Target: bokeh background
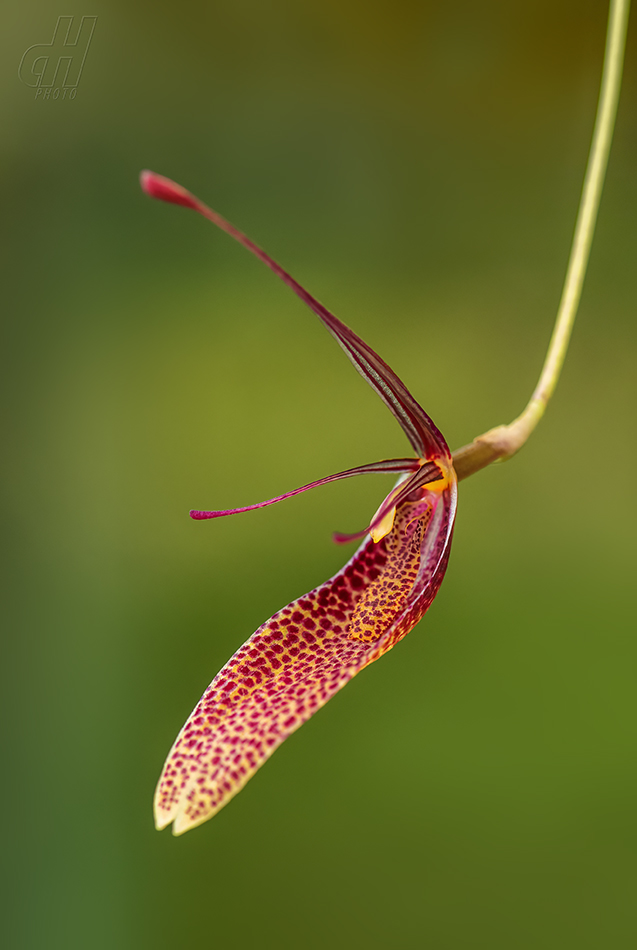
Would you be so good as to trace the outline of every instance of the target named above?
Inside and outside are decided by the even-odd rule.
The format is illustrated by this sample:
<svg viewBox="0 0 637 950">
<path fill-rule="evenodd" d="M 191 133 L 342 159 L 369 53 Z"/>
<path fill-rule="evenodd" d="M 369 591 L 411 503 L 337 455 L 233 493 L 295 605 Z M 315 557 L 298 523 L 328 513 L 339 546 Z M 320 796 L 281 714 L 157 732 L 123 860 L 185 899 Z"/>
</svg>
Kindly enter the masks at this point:
<svg viewBox="0 0 637 950">
<path fill-rule="evenodd" d="M 594 116 L 607 12 L 603 0 L 458 1 L 370 0 L 186 2 L 96 1 L 73 9 L 28 0 L 3 7 L 1 41 L 5 546 L 3 855 L 4 947 L 75 950 L 213 947 L 336 950 L 347 947 L 518 950 L 634 948 L 636 940 L 635 480 L 637 177 L 637 31 L 632 23 L 617 130 L 578 324 L 557 395 L 542 425 L 518 457 L 462 483 L 453 557 L 441 593 L 424 621 L 396 650 L 361 675 L 288 741 L 223 813 L 181 839 L 154 830 L 150 811 L 154 784 L 174 735 L 214 673 L 264 618 L 338 569 L 346 556 L 329 537 L 364 525 L 391 483 L 380 476 L 333 485 L 262 512 L 217 522 L 192 523 L 187 509 L 248 504 L 336 470 L 408 451 L 401 431 L 309 311 L 239 246 L 185 210 L 152 202 L 138 191 L 137 172 L 146 166 L 179 180 L 249 233 L 381 353 L 413 390 L 455 448 L 521 411 L 538 374 L 560 294 Z M 16 75 L 25 48 L 50 40 L 58 14 L 99 16 L 75 101 L 37 101 Z"/>
</svg>

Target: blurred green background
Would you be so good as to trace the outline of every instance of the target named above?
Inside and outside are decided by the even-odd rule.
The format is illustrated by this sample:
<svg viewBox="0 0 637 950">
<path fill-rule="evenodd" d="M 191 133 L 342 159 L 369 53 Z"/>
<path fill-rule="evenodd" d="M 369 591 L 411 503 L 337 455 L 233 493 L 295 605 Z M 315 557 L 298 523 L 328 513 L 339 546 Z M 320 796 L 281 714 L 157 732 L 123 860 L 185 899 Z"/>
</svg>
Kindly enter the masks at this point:
<svg viewBox="0 0 637 950">
<path fill-rule="evenodd" d="M 160 768 L 177 731 L 212 676 L 245 638 L 276 609 L 336 572 L 347 555 L 329 537 L 364 525 L 392 482 L 378 476 L 334 485 L 271 509 L 222 522 L 192 523 L 187 509 L 248 504 L 336 470 L 409 451 L 400 429 L 309 311 L 260 264 L 204 220 L 141 195 L 136 176 L 144 166 L 178 179 L 263 245 L 395 367 L 455 448 L 522 410 L 537 376 L 558 302 L 594 118 L 607 11 L 603 0 L 456 1 L 356 0 L 150 3 L 98 0 L 73 10 L 27 0 L 4 7 L 1 43 L 2 150 L 5 613 L 4 946 L 12 948 L 346 948 L 634 948 L 636 941 L 636 656 L 634 624 L 637 304 L 637 31 L 632 23 L 617 131 L 580 315 L 558 394 L 538 432 L 517 458 L 462 483 L 455 543 L 447 578 L 426 620 L 393 652 L 366 671 L 291 739 L 217 818 L 179 839 L 152 829 L 151 799 Z M 16 75 L 25 48 L 50 41 L 58 14 L 99 16 L 75 101 L 38 101 Z"/>
</svg>

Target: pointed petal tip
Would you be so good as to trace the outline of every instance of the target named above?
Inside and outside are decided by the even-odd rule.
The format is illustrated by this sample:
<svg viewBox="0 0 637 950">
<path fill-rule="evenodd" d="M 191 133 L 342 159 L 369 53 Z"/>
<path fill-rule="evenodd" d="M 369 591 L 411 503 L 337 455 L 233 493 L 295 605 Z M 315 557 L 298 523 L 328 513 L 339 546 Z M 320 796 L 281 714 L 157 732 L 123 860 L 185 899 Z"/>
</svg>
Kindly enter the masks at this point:
<svg viewBox="0 0 637 950">
<path fill-rule="evenodd" d="M 150 196 L 157 199 L 187 207 L 199 211 L 199 202 L 193 195 L 180 185 L 168 178 L 148 170 L 143 170 L 140 174 L 140 184 L 143 191 Z"/>
<path fill-rule="evenodd" d="M 160 816 L 156 811 L 155 816 L 155 827 L 157 831 L 162 831 L 170 824 L 173 819 L 172 814 L 170 817 Z"/>
<path fill-rule="evenodd" d="M 208 820 L 210 816 L 207 815 L 205 818 L 195 822 L 190 821 L 189 819 L 182 815 L 176 818 L 173 822 L 171 831 L 172 837 L 179 837 L 185 834 L 186 832 Z"/>
<path fill-rule="evenodd" d="M 225 800 L 222 806 L 210 809 L 201 814 L 194 819 L 187 814 L 185 810 L 180 811 L 174 818 L 172 826 L 172 835 L 175 837 L 180 837 L 188 831 L 205 823 L 215 816 L 220 809 L 242 788 L 244 783 L 242 783 L 232 794 L 229 799 Z"/>
<path fill-rule="evenodd" d="M 178 837 L 182 835 L 191 828 L 191 823 L 181 821 L 178 817 L 173 823 L 171 832 L 174 837 Z"/>
<path fill-rule="evenodd" d="M 174 820 L 178 812 L 180 805 L 179 801 L 173 802 L 166 807 L 166 804 L 162 802 L 162 787 L 164 779 L 165 766 L 156 788 L 153 803 L 153 812 L 155 827 L 157 831 L 162 831 Z"/>
</svg>

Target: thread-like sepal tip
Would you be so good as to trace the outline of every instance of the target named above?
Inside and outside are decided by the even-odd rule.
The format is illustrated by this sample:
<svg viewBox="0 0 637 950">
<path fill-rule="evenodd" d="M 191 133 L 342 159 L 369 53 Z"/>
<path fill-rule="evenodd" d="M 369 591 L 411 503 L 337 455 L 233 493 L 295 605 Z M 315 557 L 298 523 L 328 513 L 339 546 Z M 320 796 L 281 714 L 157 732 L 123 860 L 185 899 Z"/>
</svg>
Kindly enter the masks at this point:
<svg viewBox="0 0 637 950">
<path fill-rule="evenodd" d="M 189 191 L 170 179 L 149 170 L 143 170 L 140 174 L 140 184 L 143 191 L 150 196 L 157 199 L 187 207 L 199 211 L 199 202 Z"/>
</svg>

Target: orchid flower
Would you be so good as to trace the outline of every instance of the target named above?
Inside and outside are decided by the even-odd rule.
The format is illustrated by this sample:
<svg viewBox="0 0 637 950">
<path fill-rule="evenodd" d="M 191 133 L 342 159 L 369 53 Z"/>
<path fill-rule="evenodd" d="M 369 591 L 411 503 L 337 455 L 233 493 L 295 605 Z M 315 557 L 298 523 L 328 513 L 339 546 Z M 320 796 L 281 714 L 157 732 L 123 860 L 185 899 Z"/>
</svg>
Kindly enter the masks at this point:
<svg viewBox="0 0 637 950">
<path fill-rule="evenodd" d="M 430 606 L 442 582 L 447 567 L 456 510 L 457 481 L 496 461 L 510 458 L 523 446 L 543 415 L 561 372 L 582 290 L 611 143 L 620 88 L 630 0 L 611 0 L 600 95 L 585 179 L 560 306 L 539 381 L 524 411 L 512 423 L 491 429 L 451 455 L 443 436 L 390 367 L 357 335 L 333 315 L 251 240 L 179 185 L 150 171 L 141 173 L 142 188 L 153 197 L 193 209 L 231 235 L 279 276 L 323 322 L 357 369 L 390 409 L 403 429 L 416 457 L 380 461 L 335 474 L 263 502 L 231 510 L 190 512 L 194 519 L 210 519 L 263 507 L 323 484 L 363 473 L 399 473 L 400 481 L 383 501 L 364 532 L 334 536 L 340 542 L 365 538 L 356 553 L 334 577 L 277 612 L 251 636 L 215 677 L 178 736 L 168 756 L 155 795 L 155 820 L 160 830 L 172 822 L 176 836 L 211 818 L 238 792 L 278 746 L 354 676 L 389 650 L 413 628 Z"/>
<path fill-rule="evenodd" d="M 456 509 L 456 477 L 447 441 L 395 373 L 367 344 L 304 289 L 269 256 L 232 225 L 176 183 L 148 171 L 141 174 L 142 188 L 153 197 L 194 209 L 239 241 L 281 278 L 311 308 L 339 343 L 357 370 L 383 400 L 404 430 L 416 456 L 367 464 L 326 477 L 272 499 L 236 509 L 189 512 L 195 520 L 212 519 L 264 507 L 323 484 L 365 473 L 398 473 L 402 479 L 383 501 L 366 529 L 353 535 L 334 535 L 339 543 L 365 538 L 354 556 L 335 576 L 277 612 L 244 643 L 213 680 L 179 734 L 167 758 L 155 795 L 155 820 L 160 830 L 172 822 L 176 836 L 214 816 L 245 784 L 276 748 L 361 670 L 385 654 L 417 624 L 431 604 L 443 580 L 448 561 Z"/>
</svg>

